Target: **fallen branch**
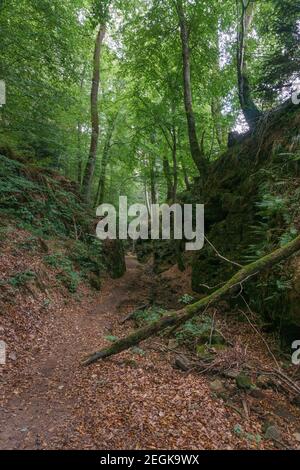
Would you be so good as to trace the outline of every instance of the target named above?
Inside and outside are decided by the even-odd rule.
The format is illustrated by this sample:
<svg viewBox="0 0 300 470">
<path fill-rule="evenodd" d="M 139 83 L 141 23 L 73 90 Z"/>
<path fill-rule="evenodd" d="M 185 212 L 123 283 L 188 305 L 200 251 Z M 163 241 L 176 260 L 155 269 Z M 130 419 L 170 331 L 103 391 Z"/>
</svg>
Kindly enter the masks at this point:
<svg viewBox="0 0 300 470">
<path fill-rule="evenodd" d="M 243 418 L 245 418 L 244 413 L 237 407 L 230 403 L 226 402 L 224 404 L 225 407 L 228 407 L 232 409 L 236 412 Z"/>
<path fill-rule="evenodd" d="M 272 253 L 244 267 L 240 270 L 222 287 L 214 292 L 210 295 L 178 311 L 171 312 L 167 314 L 160 319 L 134 332 L 128 336 L 116 342 L 110 346 L 94 353 L 87 357 L 82 362 L 83 365 L 88 365 L 97 361 L 119 353 L 162 331 L 167 328 L 183 324 L 205 309 L 208 305 L 211 307 L 229 295 L 232 295 L 237 290 L 241 290 L 244 283 L 249 279 L 285 260 L 295 253 L 300 251 L 300 235 L 297 238 L 283 247 L 278 249 Z"/>
</svg>

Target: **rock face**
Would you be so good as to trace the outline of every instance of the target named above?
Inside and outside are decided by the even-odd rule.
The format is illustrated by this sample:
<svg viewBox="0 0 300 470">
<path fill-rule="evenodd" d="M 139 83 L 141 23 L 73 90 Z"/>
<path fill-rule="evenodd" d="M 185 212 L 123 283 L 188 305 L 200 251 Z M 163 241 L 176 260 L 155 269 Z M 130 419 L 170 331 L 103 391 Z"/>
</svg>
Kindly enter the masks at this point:
<svg viewBox="0 0 300 470">
<path fill-rule="evenodd" d="M 290 305 L 290 316 L 293 322 L 300 327 L 300 257 L 298 256 L 291 261 L 290 265 L 290 269 L 292 276 L 292 288 L 289 292 L 288 296 Z M 300 339 L 300 335 L 299 337 L 298 339 Z"/>
<path fill-rule="evenodd" d="M 293 232 L 291 227 L 294 223 L 294 231 L 299 232 L 300 226 L 300 202 L 291 207 L 294 192 L 298 189 L 292 186 L 300 166 L 291 166 L 284 177 L 280 160 L 285 152 L 296 155 L 300 149 L 299 129 L 300 119 L 299 106 L 289 105 L 272 114 L 264 128 L 249 136 L 240 144 L 229 149 L 213 166 L 203 187 L 196 182 L 191 193 L 183 195 L 184 202 L 205 203 L 205 213 L 206 236 L 223 256 L 240 264 L 245 264 L 273 250 L 279 244 L 290 240 Z M 278 328 L 282 327 L 282 337 L 286 336 L 285 327 L 291 327 L 294 339 L 300 339 L 300 331 L 296 330 L 300 323 L 300 257 L 294 259 L 290 266 L 283 266 L 265 274 L 258 281 L 250 280 L 245 287 L 245 293 L 250 301 L 252 308 L 263 316 L 264 320 Z M 216 286 L 230 278 L 236 272 L 237 267 L 219 258 L 207 242 L 205 247 L 195 254 L 192 265 L 192 289 L 201 294 L 211 293 L 205 286 Z M 276 188 L 283 179 L 288 182 L 284 187 L 277 198 Z"/>
<path fill-rule="evenodd" d="M 106 266 L 109 273 L 112 278 L 115 279 L 122 277 L 126 273 L 126 268 L 125 255 L 122 240 L 105 240 L 103 243 L 103 253 Z"/>
</svg>

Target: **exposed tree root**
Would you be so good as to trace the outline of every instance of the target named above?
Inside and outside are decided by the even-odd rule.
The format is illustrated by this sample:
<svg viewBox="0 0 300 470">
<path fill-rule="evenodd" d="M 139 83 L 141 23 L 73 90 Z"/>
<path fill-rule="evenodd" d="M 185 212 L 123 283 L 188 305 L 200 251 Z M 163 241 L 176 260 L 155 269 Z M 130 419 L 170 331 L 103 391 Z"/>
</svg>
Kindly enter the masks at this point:
<svg viewBox="0 0 300 470">
<path fill-rule="evenodd" d="M 244 267 L 240 270 L 223 286 L 208 296 L 178 311 L 171 312 L 164 316 L 159 320 L 134 332 L 128 336 L 116 342 L 108 348 L 105 348 L 85 358 L 82 362 L 83 365 L 88 365 L 97 361 L 119 353 L 133 346 L 167 328 L 183 324 L 205 309 L 214 305 L 229 295 L 243 289 L 243 285 L 246 281 L 273 266 L 285 260 L 295 253 L 300 251 L 300 235 L 295 240 L 270 254 Z"/>
</svg>

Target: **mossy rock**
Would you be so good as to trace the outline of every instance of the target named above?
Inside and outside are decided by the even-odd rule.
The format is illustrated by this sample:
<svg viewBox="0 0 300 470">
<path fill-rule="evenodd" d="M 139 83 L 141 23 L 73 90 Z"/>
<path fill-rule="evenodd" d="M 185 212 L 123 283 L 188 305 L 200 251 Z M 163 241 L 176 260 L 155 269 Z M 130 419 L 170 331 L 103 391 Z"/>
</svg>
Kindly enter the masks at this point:
<svg viewBox="0 0 300 470">
<path fill-rule="evenodd" d="M 238 388 L 244 390 L 251 390 L 255 388 L 255 386 L 252 381 L 250 377 L 245 374 L 241 374 L 236 377 L 236 383 Z"/>
<path fill-rule="evenodd" d="M 229 348 L 228 347 L 226 344 L 215 344 L 214 346 L 213 344 L 213 349 L 217 351 L 215 352 L 220 352 L 225 351 Z"/>
<path fill-rule="evenodd" d="M 209 344 L 213 347 L 215 347 L 217 345 L 225 345 L 225 340 L 222 335 L 221 336 L 218 332 L 214 332 L 212 336 L 210 331 L 204 331 L 197 339 L 199 344 Z"/>
<path fill-rule="evenodd" d="M 197 345 L 196 348 L 196 353 L 199 358 L 199 359 L 203 360 L 212 361 L 214 358 L 214 354 L 208 351 L 207 352 L 207 347 L 204 345 Z"/>
<path fill-rule="evenodd" d="M 218 379 L 217 379 L 210 383 L 210 387 L 211 391 L 215 393 L 220 396 L 224 395 L 226 391 L 226 390 L 222 381 Z"/>
<path fill-rule="evenodd" d="M 106 240 L 103 244 L 103 253 L 106 266 L 108 271 L 110 275 L 113 279 L 117 279 L 123 276 L 126 272 L 126 268 L 125 255 L 123 245 L 121 240 Z"/>
</svg>

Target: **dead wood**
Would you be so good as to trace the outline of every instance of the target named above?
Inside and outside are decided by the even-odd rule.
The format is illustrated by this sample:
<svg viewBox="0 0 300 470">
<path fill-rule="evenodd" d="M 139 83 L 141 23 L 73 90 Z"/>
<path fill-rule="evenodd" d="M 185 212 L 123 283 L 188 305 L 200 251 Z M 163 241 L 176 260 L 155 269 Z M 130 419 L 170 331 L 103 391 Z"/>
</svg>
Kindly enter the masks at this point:
<svg viewBox="0 0 300 470">
<path fill-rule="evenodd" d="M 296 239 L 279 249 L 242 268 L 229 280 L 219 289 L 214 292 L 210 295 L 178 311 L 170 312 L 165 315 L 160 319 L 146 326 L 135 331 L 128 336 L 116 342 L 110 346 L 94 353 L 85 358 L 82 362 L 83 365 L 88 365 L 97 361 L 119 353 L 136 345 L 150 337 L 159 333 L 167 328 L 178 326 L 183 324 L 204 310 L 213 306 L 225 298 L 238 292 L 243 290 L 243 284 L 248 280 L 256 276 L 260 273 L 287 259 L 300 250 L 300 235 Z"/>
</svg>

